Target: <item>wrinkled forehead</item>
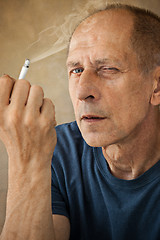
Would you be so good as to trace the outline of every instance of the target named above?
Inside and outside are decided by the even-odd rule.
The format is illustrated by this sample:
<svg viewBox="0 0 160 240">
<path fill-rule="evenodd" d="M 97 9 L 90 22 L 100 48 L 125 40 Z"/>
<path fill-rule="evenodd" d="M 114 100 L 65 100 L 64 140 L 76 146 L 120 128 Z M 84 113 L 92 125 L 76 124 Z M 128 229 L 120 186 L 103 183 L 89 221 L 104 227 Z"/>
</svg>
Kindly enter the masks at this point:
<svg viewBox="0 0 160 240">
<path fill-rule="evenodd" d="M 71 51 L 79 45 L 82 46 L 87 44 L 92 45 L 92 43 L 99 42 L 104 43 L 107 39 L 111 38 L 111 41 L 115 41 L 118 43 L 117 44 L 125 42 L 126 45 L 126 39 L 130 37 L 131 30 L 133 27 L 133 16 L 125 10 L 119 9 L 121 10 L 116 10 L 102 11 L 95 14 L 89 17 L 82 22 L 76 29 L 71 39 L 70 44 L 69 51 Z"/>
</svg>

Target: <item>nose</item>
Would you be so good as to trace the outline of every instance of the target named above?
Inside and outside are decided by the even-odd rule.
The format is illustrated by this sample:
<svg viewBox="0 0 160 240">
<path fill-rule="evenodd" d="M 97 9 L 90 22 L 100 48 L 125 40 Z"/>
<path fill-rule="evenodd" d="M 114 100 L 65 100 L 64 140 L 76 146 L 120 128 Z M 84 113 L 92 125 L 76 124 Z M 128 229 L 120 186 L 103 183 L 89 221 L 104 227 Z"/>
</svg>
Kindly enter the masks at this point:
<svg viewBox="0 0 160 240">
<path fill-rule="evenodd" d="M 76 91 L 77 97 L 78 99 L 82 101 L 85 100 L 89 100 L 94 101 L 99 99 L 100 97 L 99 80 L 98 76 L 95 74 L 97 73 L 92 70 L 84 70 L 81 75 L 79 79 Z"/>
</svg>

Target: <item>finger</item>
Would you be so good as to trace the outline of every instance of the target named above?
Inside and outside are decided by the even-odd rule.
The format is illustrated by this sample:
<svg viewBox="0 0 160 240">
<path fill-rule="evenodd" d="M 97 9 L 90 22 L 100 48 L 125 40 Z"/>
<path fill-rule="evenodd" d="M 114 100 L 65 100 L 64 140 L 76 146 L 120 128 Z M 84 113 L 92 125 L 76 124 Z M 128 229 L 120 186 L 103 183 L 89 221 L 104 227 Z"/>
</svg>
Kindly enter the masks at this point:
<svg viewBox="0 0 160 240">
<path fill-rule="evenodd" d="M 51 100 L 47 98 L 44 98 L 42 107 L 41 108 L 41 116 L 45 118 L 47 118 L 51 121 L 53 122 L 54 126 L 56 126 L 57 122 L 56 124 L 55 115 L 55 107 Z"/>
<path fill-rule="evenodd" d="M 34 85 L 32 86 L 31 86 L 28 98 L 27 104 L 26 106 L 28 110 L 31 113 L 29 114 L 36 115 L 40 115 L 40 110 L 43 103 L 44 94 L 43 90 L 40 86 Z"/>
<path fill-rule="evenodd" d="M 1 106 L 8 105 L 10 100 L 10 96 L 15 82 L 16 80 L 12 78 L 8 75 L 2 75 L 4 76 L 0 77 L 0 104 Z"/>
<path fill-rule="evenodd" d="M 26 105 L 29 93 L 30 87 L 31 86 L 29 82 L 25 80 L 18 80 L 14 85 L 12 92 L 11 99 L 11 103 L 12 107 L 13 105 L 18 109 L 22 109 Z"/>
</svg>

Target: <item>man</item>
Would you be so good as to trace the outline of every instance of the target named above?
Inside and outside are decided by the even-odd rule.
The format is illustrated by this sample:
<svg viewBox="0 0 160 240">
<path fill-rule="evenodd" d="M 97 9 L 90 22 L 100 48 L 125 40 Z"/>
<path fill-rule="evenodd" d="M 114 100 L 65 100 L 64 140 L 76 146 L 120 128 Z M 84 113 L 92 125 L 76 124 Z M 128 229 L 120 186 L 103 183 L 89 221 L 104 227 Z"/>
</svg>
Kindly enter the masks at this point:
<svg viewBox="0 0 160 240">
<path fill-rule="evenodd" d="M 43 99 L 43 92 L 41 88 L 36 86 L 31 86 L 24 80 L 15 82 L 11 77 L 4 76 L 0 79 L 2 88 L 0 92 L 1 130 L 0 134 L 6 146 L 9 157 L 9 183 L 6 220 L 0 240 L 13 239 L 47 239 L 93 239 L 125 240 L 132 239 L 151 239 L 158 240 L 160 235 L 160 160 L 160 138 L 159 123 L 160 85 L 160 19 L 153 14 L 139 9 L 121 5 L 110 5 L 106 10 L 97 12 L 83 21 L 75 30 L 71 39 L 67 63 L 70 95 L 73 103 L 76 118 L 75 122 L 56 127 L 57 135 L 57 146 L 56 141 L 54 110 L 51 102 L 47 99 Z M 50 174 L 50 160 L 55 146 L 52 163 L 52 205 L 53 219 L 51 213 Z M 9 100 L 11 93 L 11 103 Z"/>
</svg>

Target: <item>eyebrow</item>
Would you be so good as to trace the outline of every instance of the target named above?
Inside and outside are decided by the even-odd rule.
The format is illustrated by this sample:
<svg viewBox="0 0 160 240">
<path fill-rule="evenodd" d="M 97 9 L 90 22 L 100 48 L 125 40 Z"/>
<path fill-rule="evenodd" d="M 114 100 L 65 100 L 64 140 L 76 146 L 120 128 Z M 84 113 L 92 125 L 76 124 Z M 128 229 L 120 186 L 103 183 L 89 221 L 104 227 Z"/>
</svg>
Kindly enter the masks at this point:
<svg viewBox="0 0 160 240">
<path fill-rule="evenodd" d="M 66 63 L 66 66 L 69 67 L 74 67 L 82 65 L 79 63 L 81 62 L 78 62 L 70 61 Z"/>
<path fill-rule="evenodd" d="M 95 60 L 96 65 L 104 64 L 109 63 L 109 64 L 111 63 L 118 64 L 116 65 L 121 66 L 122 65 L 119 59 L 113 58 L 114 59 L 105 58 L 101 58 L 103 59 L 99 59 Z"/>
<path fill-rule="evenodd" d="M 96 64 L 94 65 L 97 65 L 109 63 L 113 63 L 119 65 L 117 66 L 121 66 L 122 65 L 119 59 L 114 58 L 112 59 L 107 58 L 104 58 L 100 59 L 96 59 L 94 63 Z M 79 61 L 73 62 L 75 61 L 69 61 L 66 63 L 67 67 L 74 67 L 82 65 Z"/>
</svg>

